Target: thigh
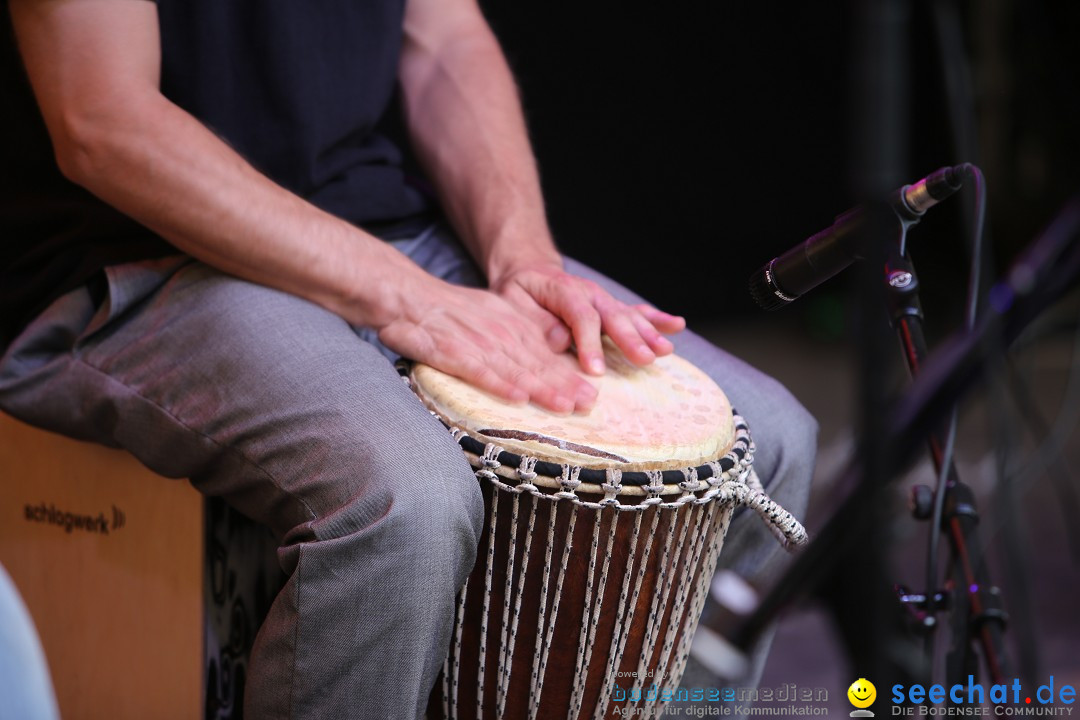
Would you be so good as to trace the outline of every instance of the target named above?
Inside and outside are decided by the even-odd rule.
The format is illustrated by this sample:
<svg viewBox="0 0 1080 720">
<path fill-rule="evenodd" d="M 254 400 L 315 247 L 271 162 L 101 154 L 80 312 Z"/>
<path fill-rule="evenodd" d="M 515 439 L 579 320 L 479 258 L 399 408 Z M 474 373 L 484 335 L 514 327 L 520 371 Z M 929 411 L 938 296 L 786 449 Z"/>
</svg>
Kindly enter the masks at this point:
<svg viewBox="0 0 1080 720">
<path fill-rule="evenodd" d="M 453 440 L 406 387 L 388 360 L 335 314 L 297 297 L 232 277 L 196 262 L 179 258 L 110 268 L 108 297 L 97 307 L 84 289 L 63 297 L 16 340 L 0 363 L 0 405 L 19 418 L 66 434 L 128 449 L 150 468 L 168 477 L 188 477 L 204 493 L 224 496 L 246 514 L 271 526 L 281 536 L 349 505 L 352 525 L 360 527 L 387 514 L 390 503 L 402 501 L 404 478 L 424 477 L 426 495 L 471 506 L 477 502 L 473 487 L 449 487 L 472 476 Z"/>
</svg>

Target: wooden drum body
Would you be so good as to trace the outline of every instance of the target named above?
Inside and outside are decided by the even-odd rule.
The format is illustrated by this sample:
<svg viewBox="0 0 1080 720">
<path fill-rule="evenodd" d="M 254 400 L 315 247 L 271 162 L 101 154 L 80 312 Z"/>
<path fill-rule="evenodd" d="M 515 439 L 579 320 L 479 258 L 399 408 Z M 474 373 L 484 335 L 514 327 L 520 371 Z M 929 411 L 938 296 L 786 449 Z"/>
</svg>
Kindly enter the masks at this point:
<svg viewBox="0 0 1080 720">
<path fill-rule="evenodd" d="M 457 437 L 481 480 L 489 514 L 475 567 L 460 596 L 451 649 L 428 710 L 431 718 L 609 718 L 630 707 L 656 710 L 674 698 L 733 510 L 739 504 L 749 505 L 770 522 L 785 545 L 804 543 L 806 535 L 798 522 L 766 497 L 752 470 L 753 446 L 748 429 L 710 378 L 677 357 L 662 358 L 647 368 L 636 368 L 610 350 L 607 375 L 593 380 L 600 390 L 596 408 L 586 416 L 560 417 L 532 407 L 509 407 L 457 380 L 423 365 L 411 369 L 413 389 Z"/>
</svg>

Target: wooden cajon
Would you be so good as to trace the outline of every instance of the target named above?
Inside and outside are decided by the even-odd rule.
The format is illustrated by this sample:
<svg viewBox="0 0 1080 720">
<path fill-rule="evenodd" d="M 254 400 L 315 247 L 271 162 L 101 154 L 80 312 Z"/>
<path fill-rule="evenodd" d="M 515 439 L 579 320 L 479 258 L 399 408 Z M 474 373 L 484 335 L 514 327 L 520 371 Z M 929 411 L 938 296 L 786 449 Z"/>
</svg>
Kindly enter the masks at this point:
<svg viewBox="0 0 1080 720">
<path fill-rule="evenodd" d="M 12 577 L 32 615 L 48 661 L 63 719 L 85 718 L 226 718 L 238 715 L 253 636 L 281 582 L 270 535 L 216 501 L 207 501 L 186 482 L 158 477 L 126 453 L 38 430 L 0 413 L 0 560 Z"/>
</svg>

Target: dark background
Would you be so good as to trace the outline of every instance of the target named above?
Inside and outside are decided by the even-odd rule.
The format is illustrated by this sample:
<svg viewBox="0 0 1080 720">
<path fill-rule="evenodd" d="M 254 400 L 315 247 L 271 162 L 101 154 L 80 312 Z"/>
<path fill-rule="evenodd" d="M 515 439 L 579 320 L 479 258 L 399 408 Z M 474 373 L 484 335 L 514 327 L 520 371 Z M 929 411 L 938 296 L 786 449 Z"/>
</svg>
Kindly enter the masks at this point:
<svg viewBox="0 0 1080 720">
<path fill-rule="evenodd" d="M 519 80 L 555 234 L 563 249 L 633 287 L 661 306 L 696 320 L 767 318 L 754 308 L 745 289 L 747 276 L 766 261 L 826 226 L 860 196 L 852 175 L 854 143 L 852 73 L 859 68 L 856 3 L 678 3 L 645 5 L 486 0 L 482 3 Z M 1080 3 L 992 0 L 963 3 L 910 2 L 907 7 L 908 134 L 897 141 L 907 183 L 941 166 L 970 160 L 983 168 L 989 182 L 991 238 L 998 265 L 1003 265 L 1046 223 L 1063 201 L 1080 187 L 1076 161 L 1080 156 L 1080 54 L 1075 47 L 1080 25 Z M 932 328 L 950 324 L 962 304 L 966 266 L 963 199 L 934 209 L 910 237 Z M 825 336 L 844 333 L 847 279 L 841 278 L 784 312 L 785 318 Z M 936 17 L 956 17 L 957 59 L 947 62 L 938 42 Z M 947 64 L 960 84 L 946 85 Z"/>
</svg>

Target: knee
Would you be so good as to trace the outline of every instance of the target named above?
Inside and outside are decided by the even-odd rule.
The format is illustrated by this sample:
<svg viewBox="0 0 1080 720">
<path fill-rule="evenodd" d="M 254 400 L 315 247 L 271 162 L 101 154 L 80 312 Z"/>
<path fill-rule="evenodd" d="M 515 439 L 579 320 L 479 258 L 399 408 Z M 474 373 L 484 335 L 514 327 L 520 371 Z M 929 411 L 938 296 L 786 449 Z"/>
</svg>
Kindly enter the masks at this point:
<svg viewBox="0 0 1080 720">
<path fill-rule="evenodd" d="M 390 447 L 363 449 L 357 465 L 358 482 L 343 500 L 342 507 L 317 522 L 319 535 L 329 534 L 338 536 L 350 534 L 377 538 L 378 545 L 396 554 L 401 565 L 416 565 L 409 570 L 429 575 L 432 567 L 452 569 L 462 582 L 473 564 L 483 525 L 483 502 L 478 483 L 460 448 L 443 427 L 422 427 L 399 436 Z"/>
<path fill-rule="evenodd" d="M 417 597 L 423 597 L 426 604 L 433 606 L 452 602 L 474 566 L 483 525 L 484 509 L 478 481 L 466 463 L 459 448 L 454 444 L 454 453 L 443 457 L 431 456 L 416 460 L 418 470 L 410 483 L 397 489 L 386 518 L 386 528 L 401 550 L 397 564 L 399 570 L 413 575 L 420 584 Z"/>
<path fill-rule="evenodd" d="M 793 458 L 812 465 L 816 455 L 817 440 L 819 428 L 816 418 L 795 398 L 786 389 L 782 388 L 785 398 L 782 409 L 779 414 L 782 429 L 781 445 Z"/>
<path fill-rule="evenodd" d="M 397 535 L 417 552 L 417 562 L 457 569 L 458 585 L 463 582 L 474 562 L 483 527 L 484 513 L 483 501 L 478 481 L 459 447 L 451 439 L 449 451 L 441 454 L 426 453 L 423 457 L 413 457 L 415 471 L 410 482 L 397 488 L 387 518 Z"/>
<path fill-rule="evenodd" d="M 818 422 L 810 412 L 781 384 L 770 378 L 760 389 L 762 401 L 747 409 L 746 417 L 756 446 L 755 465 L 767 491 L 771 494 L 794 491 L 796 486 L 801 489 L 800 496 L 804 495 L 812 478 L 817 446 Z"/>
</svg>

